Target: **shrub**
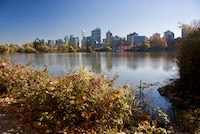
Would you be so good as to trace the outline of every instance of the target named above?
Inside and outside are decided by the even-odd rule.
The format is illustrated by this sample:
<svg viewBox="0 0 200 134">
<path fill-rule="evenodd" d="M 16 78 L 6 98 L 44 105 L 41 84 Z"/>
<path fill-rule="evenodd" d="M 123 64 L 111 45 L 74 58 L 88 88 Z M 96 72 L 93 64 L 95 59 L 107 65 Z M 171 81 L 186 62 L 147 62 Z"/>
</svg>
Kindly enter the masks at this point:
<svg viewBox="0 0 200 134">
<path fill-rule="evenodd" d="M 148 120 L 148 115 L 140 109 L 138 109 L 134 97 L 135 94 L 133 88 L 128 86 L 113 87 L 113 83 L 117 77 L 110 78 L 107 74 L 100 74 L 94 71 L 89 71 L 85 68 L 81 68 L 76 71 L 72 71 L 68 70 L 67 76 L 53 77 L 48 73 L 46 68 L 43 70 L 33 70 L 31 63 L 24 65 L 10 63 L 4 59 L 0 59 L 0 92 L 7 93 L 7 96 L 20 100 L 18 103 L 26 107 L 26 115 L 26 120 L 32 123 L 32 125 L 44 130 L 50 130 L 55 133 L 66 131 L 70 133 L 96 133 L 112 133 L 119 132 L 127 128 L 131 131 L 145 132 L 149 128 L 148 132 L 163 132 L 166 130 L 153 126 L 142 124 L 141 126 L 142 121 L 150 122 L 152 120 Z"/>
<path fill-rule="evenodd" d="M 116 88 L 112 86 L 115 78 L 111 79 L 107 75 L 103 74 L 99 74 L 93 71 L 87 71 L 84 67 L 75 72 L 69 70 L 67 76 L 53 78 L 48 74 L 46 70 L 37 70 L 35 71 L 30 69 L 26 66 L 20 65 L 15 65 L 5 60 L 1 60 L 0 65 L 0 83 L 1 91 L 4 90 L 12 97 L 17 98 L 24 99 L 26 104 L 30 107 L 30 112 L 32 113 L 30 117 L 31 121 L 36 121 L 39 125 L 51 127 L 52 125 L 57 126 L 56 128 L 62 129 L 66 127 L 69 129 L 72 128 L 76 128 L 93 129 L 96 131 L 112 128 L 116 128 L 120 129 L 123 128 L 124 122 L 130 117 L 131 113 L 131 109 L 130 102 L 133 101 L 129 95 L 130 88 L 126 87 L 116 87 Z"/>
<path fill-rule="evenodd" d="M 41 107 L 37 110 L 41 111 L 39 119 L 42 123 L 50 123 L 47 125 L 54 126 L 59 122 L 62 126 L 75 127 L 80 127 L 88 129 L 95 129 L 95 131 L 100 131 L 100 129 L 117 128 L 122 128 L 124 121 L 128 119 L 131 114 L 131 108 L 129 104 L 130 100 L 128 96 L 128 88 L 121 87 L 115 88 L 111 85 L 113 81 L 112 79 L 108 79 L 107 75 L 99 75 L 96 73 L 91 71 L 89 72 L 82 68 L 79 71 L 75 72 L 70 71 L 68 76 L 53 79 L 46 88 L 44 92 L 40 92 L 37 97 L 34 95 L 29 97 L 29 100 L 31 100 L 33 107 L 38 107 L 38 99 L 40 102 Z"/>
</svg>

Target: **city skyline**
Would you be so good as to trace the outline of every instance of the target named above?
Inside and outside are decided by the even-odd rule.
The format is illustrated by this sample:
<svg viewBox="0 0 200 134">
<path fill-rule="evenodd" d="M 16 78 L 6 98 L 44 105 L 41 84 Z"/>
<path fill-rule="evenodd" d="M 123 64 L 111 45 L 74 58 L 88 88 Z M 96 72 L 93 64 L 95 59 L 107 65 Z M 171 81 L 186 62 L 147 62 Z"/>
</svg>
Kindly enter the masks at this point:
<svg viewBox="0 0 200 134">
<path fill-rule="evenodd" d="M 73 35 L 82 39 L 82 35 L 81 31 L 85 29 L 84 36 L 90 36 L 93 29 L 97 27 L 101 27 L 101 33 L 102 39 L 106 37 L 106 33 L 109 29 L 114 35 L 117 35 L 121 37 L 125 37 L 129 34 L 135 32 L 148 37 L 152 36 L 155 33 L 160 33 L 163 38 L 163 32 L 169 30 L 174 32 L 176 38 L 181 36 L 181 28 L 180 30 L 178 22 L 190 24 L 191 21 L 196 20 L 200 18 L 199 11 L 200 13 L 200 1 L 196 0 L 186 1 L 188 0 L 178 1 L 170 0 L 166 2 L 153 0 L 149 1 L 145 0 L 139 1 L 134 0 L 118 1 L 111 0 L 109 1 L 104 0 L 100 1 L 94 0 L 95 1 L 83 0 L 69 1 L 59 0 L 61 1 L 45 0 L 41 1 L 37 0 L 32 0 L 28 1 L 24 0 L 12 1 L 0 0 L 0 44 L 10 43 L 23 44 L 32 41 L 39 37 L 45 40 L 63 38 L 67 35 Z"/>
</svg>

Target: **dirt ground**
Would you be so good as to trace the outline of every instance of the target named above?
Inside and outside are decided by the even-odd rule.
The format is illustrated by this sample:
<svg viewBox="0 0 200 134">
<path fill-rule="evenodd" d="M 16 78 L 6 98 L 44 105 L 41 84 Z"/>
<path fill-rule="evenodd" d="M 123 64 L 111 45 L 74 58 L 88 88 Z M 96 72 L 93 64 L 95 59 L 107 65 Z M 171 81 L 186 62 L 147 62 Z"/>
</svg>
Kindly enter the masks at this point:
<svg viewBox="0 0 200 134">
<path fill-rule="evenodd" d="M 13 99 L 11 99 L 7 97 L 8 98 L 0 98 L 0 134 L 20 134 L 22 133 L 35 134 L 40 132 L 33 129 L 35 128 L 31 125 L 31 123 L 27 121 L 22 117 L 27 116 L 28 112 L 26 112 L 26 107 L 21 104 Z"/>
</svg>

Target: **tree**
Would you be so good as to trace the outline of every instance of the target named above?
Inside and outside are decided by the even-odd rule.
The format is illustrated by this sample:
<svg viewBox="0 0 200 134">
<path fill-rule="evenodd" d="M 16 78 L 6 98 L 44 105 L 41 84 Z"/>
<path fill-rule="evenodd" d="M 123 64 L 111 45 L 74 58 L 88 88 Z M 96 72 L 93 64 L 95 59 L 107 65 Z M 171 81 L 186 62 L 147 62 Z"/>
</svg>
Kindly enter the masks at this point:
<svg viewBox="0 0 200 134">
<path fill-rule="evenodd" d="M 60 52 L 68 52 L 69 50 L 69 49 L 68 45 L 60 45 L 57 47 L 57 51 Z"/>
<path fill-rule="evenodd" d="M 149 50 L 150 46 L 150 41 L 149 40 L 145 40 L 143 44 L 140 46 L 139 50 L 144 51 L 145 51 Z"/>
<path fill-rule="evenodd" d="M 5 54 L 10 53 L 10 47 L 6 44 L 4 45 L 0 45 L 0 52 L 1 54 Z"/>
<path fill-rule="evenodd" d="M 36 51 L 36 49 L 34 48 L 32 43 L 27 43 L 23 45 L 24 49 L 25 52 L 28 53 L 35 53 Z"/>
<path fill-rule="evenodd" d="M 188 30 L 185 38 L 180 39 L 177 45 L 176 51 L 177 59 L 177 64 L 179 68 L 179 76 L 180 74 L 179 84 L 182 85 L 182 89 L 184 89 L 192 92 L 192 93 L 200 95 L 199 91 L 200 84 L 199 79 L 200 81 L 200 23 L 199 21 L 195 23 L 195 27 L 194 25 L 189 26 L 189 28 L 184 25 L 181 27 L 187 30 Z"/>
<path fill-rule="evenodd" d="M 43 52 L 43 47 L 45 46 L 44 41 L 43 41 L 38 38 L 33 42 L 33 46 L 37 51 L 42 52 Z"/>
<path fill-rule="evenodd" d="M 166 40 L 163 39 L 159 37 L 154 37 L 152 41 L 151 39 L 151 48 L 154 50 L 163 50 L 167 47 L 167 43 Z"/>
<path fill-rule="evenodd" d="M 72 46 L 69 47 L 69 52 L 76 52 L 77 50 Z"/>
</svg>

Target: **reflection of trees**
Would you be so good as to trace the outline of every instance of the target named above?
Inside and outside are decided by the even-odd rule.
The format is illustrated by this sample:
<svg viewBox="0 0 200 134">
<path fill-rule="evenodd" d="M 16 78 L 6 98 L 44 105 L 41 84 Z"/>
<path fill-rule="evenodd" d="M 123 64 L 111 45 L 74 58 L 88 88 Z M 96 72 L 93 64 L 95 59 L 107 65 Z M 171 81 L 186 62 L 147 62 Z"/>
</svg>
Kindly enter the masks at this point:
<svg viewBox="0 0 200 134">
<path fill-rule="evenodd" d="M 172 53 L 168 53 L 166 56 L 166 58 L 164 62 L 163 63 L 163 70 L 167 72 L 171 71 L 172 70 L 175 65 L 176 67 L 175 58 L 175 54 L 171 52 Z"/>
<path fill-rule="evenodd" d="M 5 55 L 5 57 L 11 61 L 15 61 L 17 63 L 25 64 L 31 61 L 33 62 L 38 69 L 42 69 L 46 64 L 53 72 L 60 72 L 60 69 L 72 69 L 76 68 L 80 66 L 88 66 L 88 68 L 98 70 L 96 71 L 100 71 L 102 70 L 102 66 L 108 70 L 108 71 L 112 71 L 114 67 L 115 69 L 120 68 L 136 70 L 142 68 L 148 67 L 153 69 L 155 70 L 159 68 L 163 68 L 163 71 L 170 72 L 173 68 L 174 70 L 175 62 L 174 53 L 160 52 L 107 52 L 105 52 L 100 53 L 61 53 L 39 54 L 21 54 L 9 55 Z"/>
<path fill-rule="evenodd" d="M 173 63 L 174 59 L 174 55 L 173 53 L 163 52 L 153 52 L 155 53 L 150 53 L 150 58 L 153 59 L 152 62 L 151 66 L 155 69 L 158 69 L 159 67 L 163 67 L 163 70 L 168 71 L 169 71 L 173 68 L 174 64 L 173 65 L 174 61 Z"/>
<path fill-rule="evenodd" d="M 80 53 L 69 53 L 69 64 L 72 69 L 75 68 L 79 66 L 79 55 L 78 54 Z"/>
<path fill-rule="evenodd" d="M 30 59 L 33 58 L 33 61 L 34 65 L 40 69 L 42 69 L 46 64 L 47 66 L 47 59 L 45 58 L 45 54 L 34 54 L 32 55 L 28 55 L 27 58 Z M 30 58 L 28 57 L 30 56 Z"/>
<path fill-rule="evenodd" d="M 145 67 L 146 61 L 145 62 L 146 58 L 147 57 L 148 57 L 147 53 L 134 52 L 130 55 L 129 56 L 127 63 L 127 67 L 131 69 L 135 70 L 139 67 Z"/>
<path fill-rule="evenodd" d="M 82 58 L 79 59 L 83 66 L 87 66 L 90 68 L 88 69 L 93 69 L 99 71 L 100 73 L 101 69 L 101 57 L 100 53 L 80 53 L 80 57 Z"/>
<path fill-rule="evenodd" d="M 109 71 L 111 70 L 113 66 L 112 57 L 112 53 L 110 52 L 109 52 L 105 53 L 106 69 Z"/>
<path fill-rule="evenodd" d="M 101 56 L 100 58 L 100 53 L 91 53 L 91 63 L 92 69 L 96 70 L 100 72 L 101 70 L 101 58 L 100 60 Z"/>
</svg>

